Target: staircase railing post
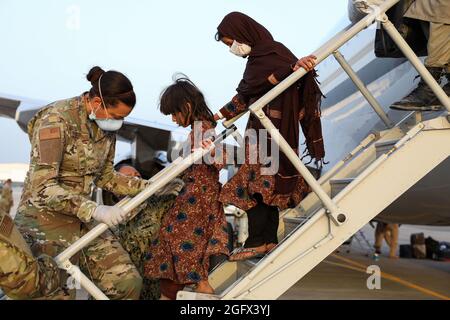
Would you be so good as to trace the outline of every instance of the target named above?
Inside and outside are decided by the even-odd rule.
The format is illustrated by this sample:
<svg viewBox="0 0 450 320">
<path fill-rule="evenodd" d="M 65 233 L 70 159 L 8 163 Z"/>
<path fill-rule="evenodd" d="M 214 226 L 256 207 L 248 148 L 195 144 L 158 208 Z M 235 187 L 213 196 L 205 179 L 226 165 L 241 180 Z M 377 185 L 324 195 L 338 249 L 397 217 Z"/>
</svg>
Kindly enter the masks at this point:
<svg viewBox="0 0 450 320">
<path fill-rule="evenodd" d="M 371 106 L 378 115 L 382 121 L 383 121 L 387 128 L 392 128 L 393 124 L 386 114 L 381 106 L 372 94 L 367 88 L 347 61 L 341 53 L 337 49 L 333 54 L 336 59 L 343 69 Z"/>
</svg>

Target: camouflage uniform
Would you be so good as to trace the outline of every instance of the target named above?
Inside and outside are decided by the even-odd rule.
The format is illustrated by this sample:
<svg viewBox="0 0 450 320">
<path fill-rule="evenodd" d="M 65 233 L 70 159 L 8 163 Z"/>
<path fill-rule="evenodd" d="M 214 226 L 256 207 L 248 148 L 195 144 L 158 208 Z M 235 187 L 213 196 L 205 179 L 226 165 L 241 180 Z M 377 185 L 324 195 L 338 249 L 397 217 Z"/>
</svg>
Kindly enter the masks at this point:
<svg viewBox="0 0 450 320">
<path fill-rule="evenodd" d="M 14 223 L 7 213 L 0 211 L 0 287 L 11 299 L 23 299 L 38 298 L 43 296 L 60 294 L 58 295 L 64 296 L 64 292 L 60 289 L 60 275 L 61 271 L 53 260 L 49 256 L 43 255 L 36 259 L 33 256 L 28 246 L 14 225 Z"/>
<path fill-rule="evenodd" d="M 93 185 L 116 194 L 134 196 L 147 186 L 148 181 L 122 175 L 114 171 L 113 166 L 116 138 L 114 134 L 104 132 L 93 122 L 88 119 L 83 96 L 52 103 L 40 111 L 29 123 L 28 132 L 31 142 L 31 160 L 16 218 L 16 222 L 35 255 L 43 253 L 55 257 L 96 224 L 90 223 L 97 204 L 89 199 Z M 82 258 L 82 269 L 110 299 L 138 299 L 142 284 L 142 279 L 126 252 L 109 230 L 81 252 Z M 79 255 L 70 259 L 74 263 L 78 263 Z"/>
<path fill-rule="evenodd" d="M 131 259 L 138 269 L 141 275 L 145 274 L 143 268 L 151 242 L 158 238 L 161 222 L 165 214 L 174 204 L 176 197 L 172 195 L 167 195 L 163 196 L 153 196 L 144 204 L 133 212 L 136 216 L 124 225 L 120 225 L 116 232 L 123 247 L 130 255 Z M 140 299 L 145 300 L 154 300 L 160 298 L 160 293 L 159 280 L 149 279 L 144 277 L 142 290 Z"/>
<path fill-rule="evenodd" d="M 4 186 L 1 191 L 0 202 L 0 211 L 2 211 L 8 213 L 9 213 L 14 203 L 13 202 L 13 197 L 11 188 L 7 187 Z"/>
</svg>

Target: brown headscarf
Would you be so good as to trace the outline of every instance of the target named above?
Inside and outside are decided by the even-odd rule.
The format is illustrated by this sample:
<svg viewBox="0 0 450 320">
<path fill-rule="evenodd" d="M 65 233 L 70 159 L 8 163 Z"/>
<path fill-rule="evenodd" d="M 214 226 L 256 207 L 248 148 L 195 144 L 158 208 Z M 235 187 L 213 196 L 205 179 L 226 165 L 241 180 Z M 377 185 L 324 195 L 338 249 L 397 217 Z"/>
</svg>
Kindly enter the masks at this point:
<svg viewBox="0 0 450 320">
<path fill-rule="evenodd" d="M 278 80 L 282 80 L 292 72 L 291 65 L 295 63 L 298 59 L 289 49 L 279 42 L 275 41 L 268 30 L 250 17 L 240 12 L 232 12 L 224 17 L 217 29 L 220 37 L 226 37 L 251 46 L 252 50 L 249 56 L 243 78 L 236 90 L 246 103 L 252 103 L 270 90 L 267 78 L 273 73 Z M 315 71 L 311 71 L 290 88 L 284 92 L 277 98 L 280 103 L 279 107 L 282 114 L 281 124 L 277 126 L 280 133 L 293 149 L 297 150 L 299 146 L 299 121 L 301 122 L 302 130 L 305 135 L 308 155 L 320 162 L 325 156 L 320 119 L 320 106 L 322 94 L 315 79 L 316 75 Z M 296 184 L 298 178 L 282 178 L 297 176 L 298 172 L 283 153 L 280 153 L 280 166 L 276 181 L 276 193 L 284 194 L 291 193 Z"/>
</svg>

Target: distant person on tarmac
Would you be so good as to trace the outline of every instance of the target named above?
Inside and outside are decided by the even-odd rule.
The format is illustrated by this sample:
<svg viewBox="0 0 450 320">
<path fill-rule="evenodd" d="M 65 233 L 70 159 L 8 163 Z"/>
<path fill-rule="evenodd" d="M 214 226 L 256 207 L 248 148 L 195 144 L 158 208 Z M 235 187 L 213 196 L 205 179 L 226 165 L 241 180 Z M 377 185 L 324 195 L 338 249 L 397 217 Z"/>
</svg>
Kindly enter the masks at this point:
<svg viewBox="0 0 450 320">
<path fill-rule="evenodd" d="M 0 211 L 10 214 L 10 211 L 14 204 L 13 200 L 12 187 L 12 181 L 11 179 L 7 179 L 4 183 L 1 191 L 0 200 Z"/>
<path fill-rule="evenodd" d="M 382 244 L 384 239 L 390 248 L 389 253 L 389 258 L 395 259 L 398 258 L 397 251 L 398 244 L 399 224 L 390 224 L 381 222 L 377 222 L 377 225 L 375 231 L 375 244 L 374 246 L 375 250 L 375 254 L 380 255 L 381 251 Z"/>
</svg>

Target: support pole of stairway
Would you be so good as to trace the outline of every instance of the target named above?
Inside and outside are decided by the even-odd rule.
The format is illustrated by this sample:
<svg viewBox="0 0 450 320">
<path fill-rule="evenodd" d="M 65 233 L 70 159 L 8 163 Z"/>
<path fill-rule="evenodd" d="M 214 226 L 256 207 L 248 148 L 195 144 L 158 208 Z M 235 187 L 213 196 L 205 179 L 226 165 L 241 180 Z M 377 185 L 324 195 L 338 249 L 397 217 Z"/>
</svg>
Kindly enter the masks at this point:
<svg viewBox="0 0 450 320">
<path fill-rule="evenodd" d="M 99 300 L 110 300 L 91 280 L 82 273 L 78 266 L 73 265 L 68 259 L 60 264 L 60 268 L 64 269 L 72 278 L 75 285 L 79 285 L 85 289 L 94 299 Z"/>
<path fill-rule="evenodd" d="M 393 124 L 386 114 L 381 106 L 372 94 L 361 80 L 353 69 L 349 64 L 341 53 L 337 49 L 333 54 L 336 59 L 346 73 L 353 82 L 358 89 L 375 111 L 386 126 L 388 128 L 392 128 Z"/>
<path fill-rule="evenodd" d="M 290 146 L 270 120 L 265 114 L 263 110 L 260 109 L 256 111 L 251 110 L 254 115 L 257 116 L 262 125 L 265 127 L 272 138 L 306 181 L 311 188 L 317 195 L 327 209 L 331 219 L 336 225 L 340 225 L 345 222 L 346 218 L 345 214 L 339 211 L 339 209 L 304 164 L 303 164 L 298 155 Z"/>
<path fill-rule="evenodd" d="M 386 14 L 382 14 L 379 18 L 385 30 L 418 72 L 422 78 L 431 89 L 442 104 L 447 110 L 450 115 L 450 98 L 446 95 L 444 91 L 436 81 L 404 39 L 395 27 L 389 20 Z"/>
</svg>

